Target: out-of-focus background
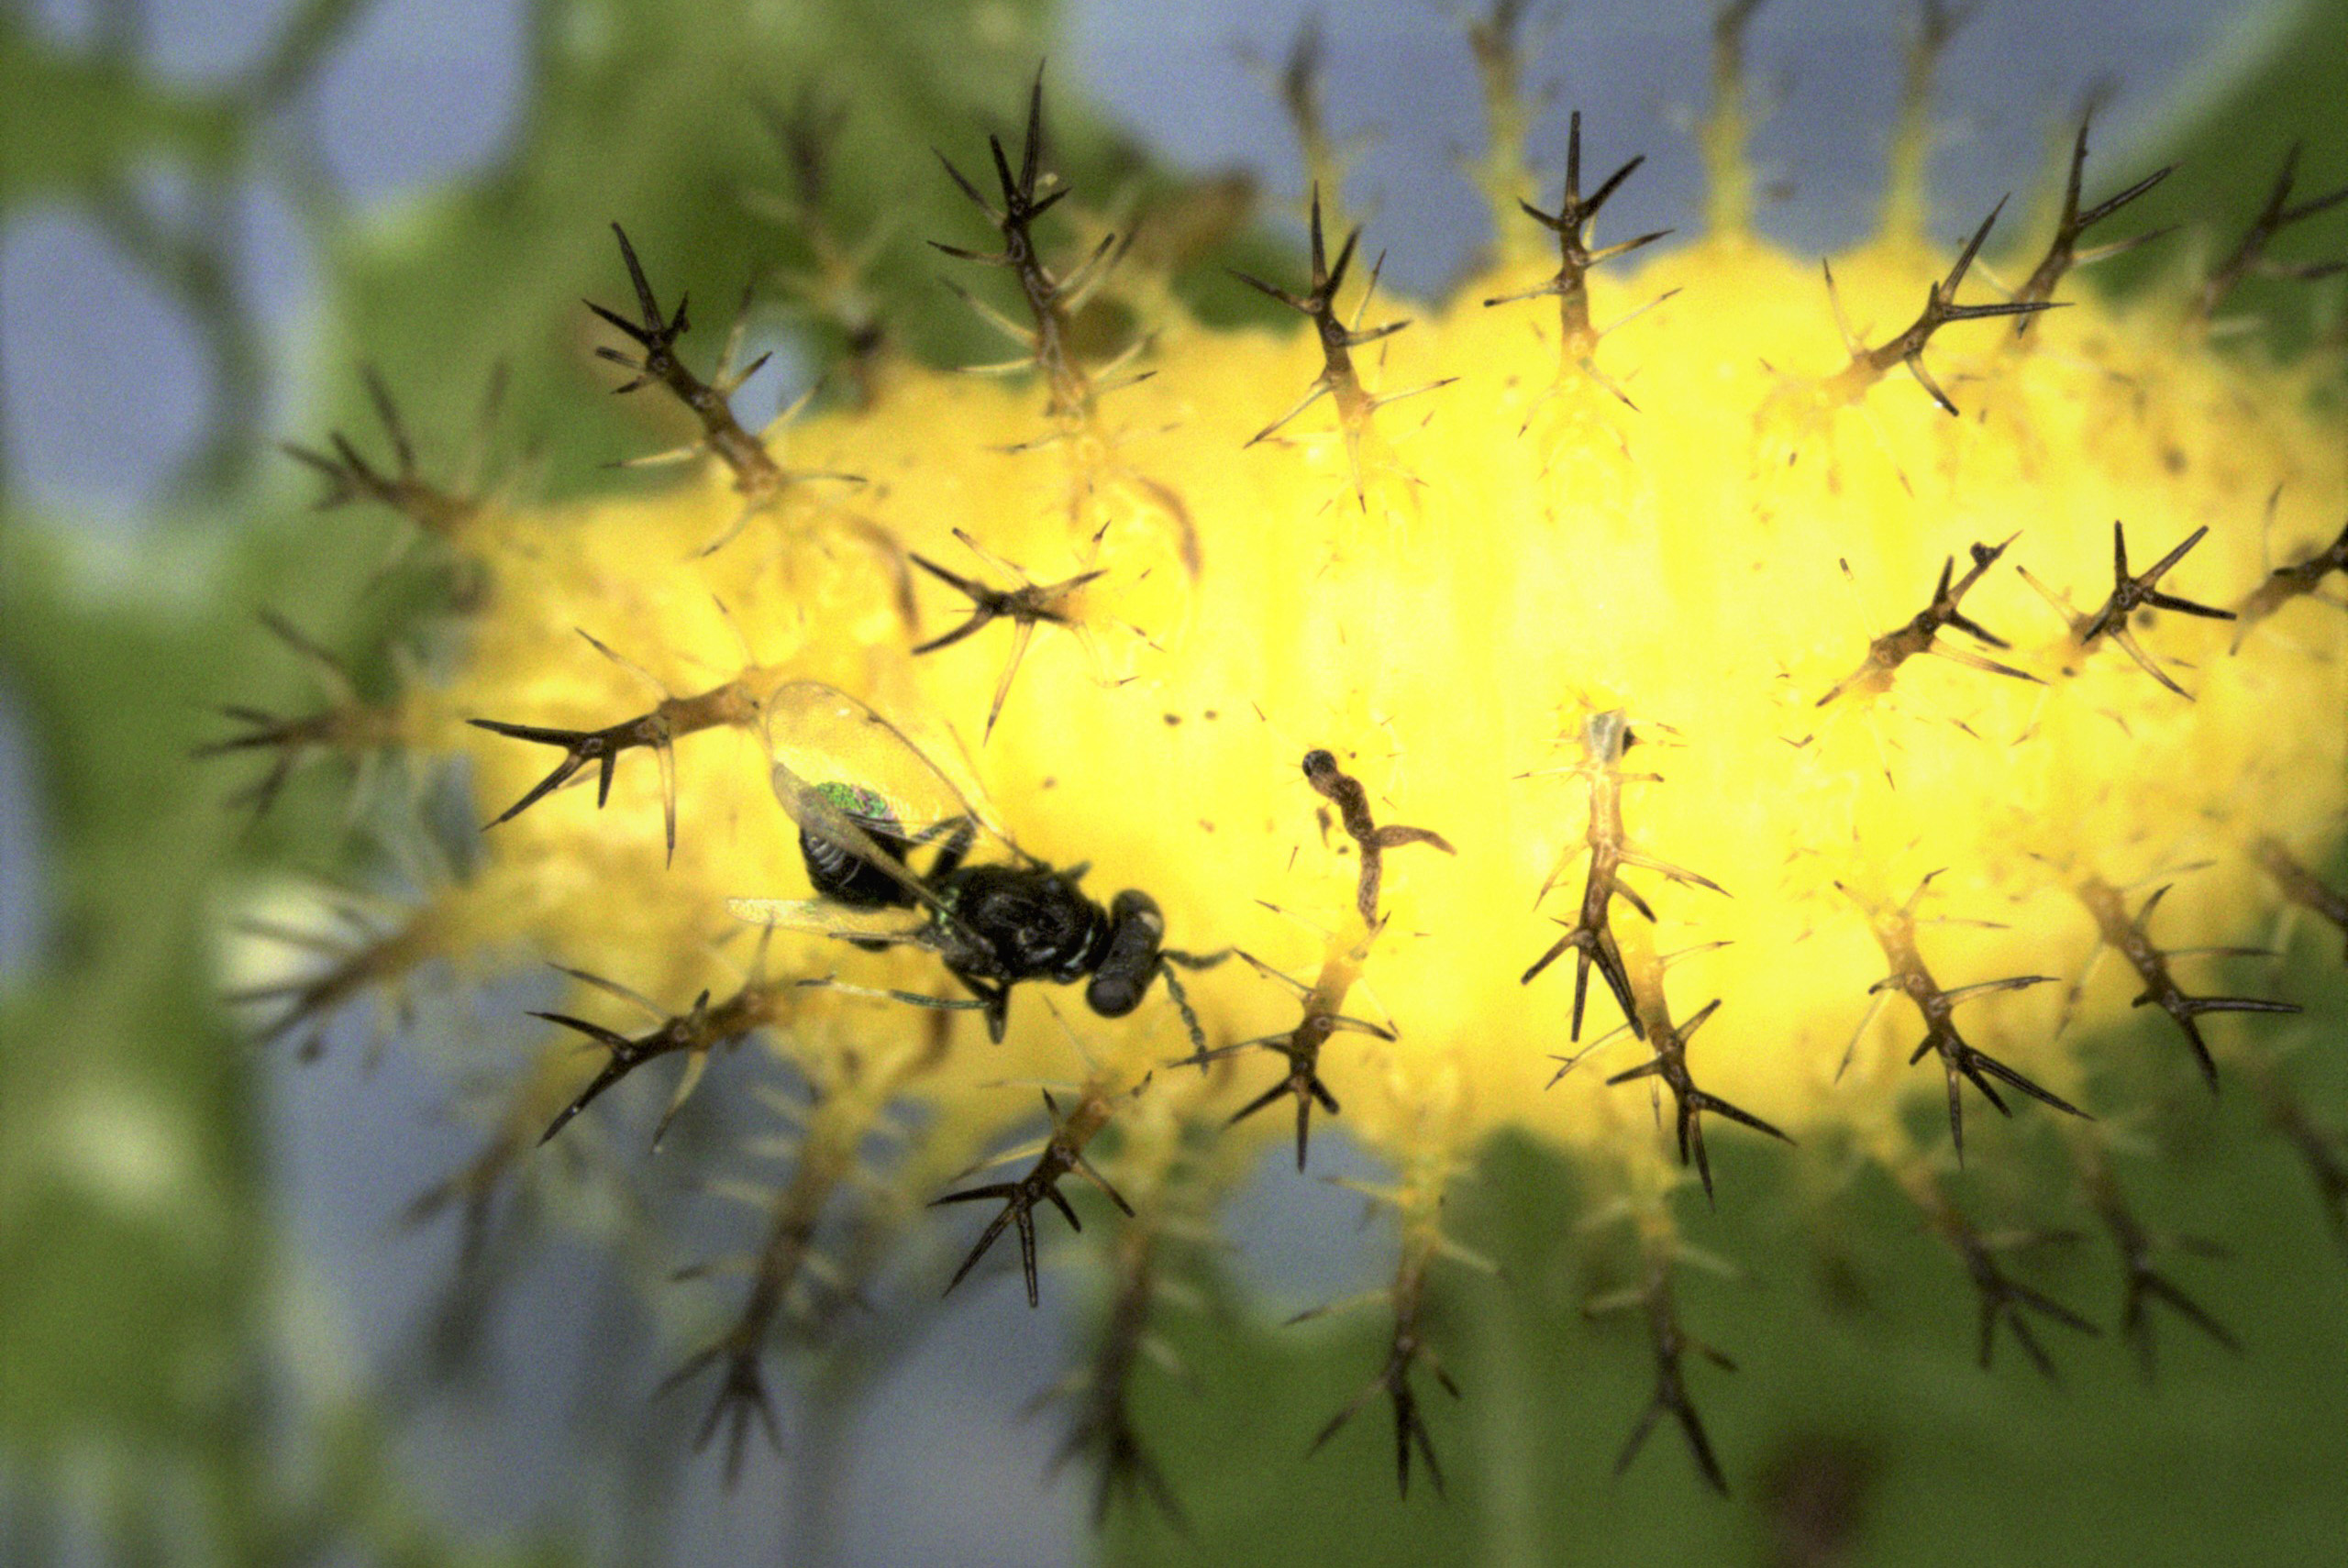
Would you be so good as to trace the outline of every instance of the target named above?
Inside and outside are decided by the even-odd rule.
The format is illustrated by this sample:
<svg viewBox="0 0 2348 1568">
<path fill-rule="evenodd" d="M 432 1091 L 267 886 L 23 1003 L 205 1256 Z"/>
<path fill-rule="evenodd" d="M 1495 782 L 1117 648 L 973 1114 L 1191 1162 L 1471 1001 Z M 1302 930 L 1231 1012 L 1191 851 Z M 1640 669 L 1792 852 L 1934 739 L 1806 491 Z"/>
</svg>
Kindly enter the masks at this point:
<svg viewBox="0 0 2348 1568">
<path fill-rule="evenodd" d="M 453 450 L 494 358 L 515 359 L 512 415 L 550 492 L 615 482 L 596 466 L 647 445 L 558 343 L 581 295 L 621 297 L 604 225 L 614 218 L 713 303 L 791 251 L 744 197 L 785 182 L 752 105 L 824 82 L 856 117 L 851 150 L 895 138 L 902 184 L 851 162 L 838 173 L 852 227 L 894 222 L 884 273 L 918 344 L 958 341 L 919 240 L 970 233 L 923 147 L 979 161 L 986 130 L 1013 126 L 1024 77 L 1047 54 L 1054 131 L 1095 182 L 1247 176 L 1260 200 L 1234 247 L 1293 246 L 1302 174 L 1271 80 L 1313 9 L 1297 0 L 943 4 L 655 5 L 647 0 L 13 0 L 0 25 L 0 460 L 9 545 L 0 697 L 0 1560 L 13 1562 L 782 1562 L 828 1530 L 838 1562 L 1044 1564 L 1091 1555 L 1086 1478 L 1041 1483 L 1058 1428 L 1020 1412 L 1062 1369 L 1085 1297 L 1053 1289 L 1039 1314 L 1000 1286 L 928 1325 L 845 1417 L 786 1408 L 790 1453 L 755 1452 L 738 1488 L 688 1453 L 701 1396 L 653 1397 L 674 1347 L 627 1264 L 559 1224 L 514 1247 L 487 1306 L 450 1305 L 457 1229 L 401 1217 L 475 1146 L 457 1106 L 484 1050 L 369 1050 L 366 1028 L 338 1030 L 316 1063 L 245 1044 L 215 1004 L 216 900 L 271 860 L 335 869 L 327 789 L 249 834 L 219 802 L 239 779 L 186 761 L 212 705 L 286 683 L 249 620 L 266 602 L 357 647 L 413 606 L 366 595 L 373 560 L 313 565 L 379 537 L 306 513 L 307 477 L 270 446 L 348 427 L 372 448 L 356 366 L 376 360 L 441 454 Z M 1948 54 L 1938 84 L 1933 230 L 1955 237 L 2006 192 L 2030 193 L 2090 86 L 2117 84 L 2096 139 L 2099 187 L 2200 135 L 2176 188 L 2246 213 L 2295 128 L 2336 184 L 2348 79 L 2342 7 L 2211 0 L 1986 0 Z M 1484 136 L 1461 17 L 1420 0 L 1324 6 L 1327 115 L 1359 148 L 1346 193 L 1401 293 L 1440 292 L 1487 240 L 1484 205 L 1460 166 Z M 1866 234 L 1879 204 L 1911 8 L 1881 0 L 1772 0 L 1750 34 L 1770 236 L 1822 253 Z M 1554 172 L 1567 107 L 1581 109 L 1594 164 L 1648 157 L 1608 215 L 1621 232 L 1699 222 L 1700 175 L 1689 126 L 1706 95 L 1708 7 L 1584 0 L 1534 22 L 1533 82 L 1556 85 L 1531 147 Z M 1352 1198 L 1271 1161 L 1233 1208 L 1229 1271 L 1264 1321 L 1366 1286 L 1385 1263 Z M 1781 1435 L 1788 1504 L 1765 1474 L 1744 1540 L 1756 1560 L 1805 1561 L 1767 1521 L 1852 1511 L 1879 1460 L 1803 1421 L 1776 1383 L 1759 1408 L 1719 1419 L 1722 1445 Z M 2338 1306 L 2340 1270 L 2280 1156 L 2232 1174 L 2216 1218 L 2249 1271 Z M 825 345 L 772 310 L 753 329 L 780 357 L 742 407 L 752 424 L 807 387 Z M 1642 1375 L 1619 1345 L 1572 1465 L 1600 1479 Z M 2176 1465 L 2196 1385 L 2232 1368 L 2190 1346 L 2170 1402 L 2112 1408 L 2110 1425 L 2154 1424 Z M 526 977 L 436 1020 L 444 1034 L 512 1039 Z M 1664 1432 L 1635 1495 L 1663 1510 L 1710 1509 Z M 1971 1377 L 1960 1284 L 1911 1287 L 1956 1371 Z M 2267 1369 L 2344 1351 L 2320 1322 L 2246 1336 Z M 1298 1466 L 1298 1508 L 1343 1507 L 1345 1452 Z M 1955 1401 L 2043 1401 L 2042 1390 L 2005 1376 L 1963 1383 Z M 1769 1363 L 1769 1317 L 1731 1313 L 1743 1359 Z M 2243 1431 L 2213 1431 L 2193 1460 L 2221 1474 Z M 1189 285 L 1210 311 L 1249 308 L 1209 272 Z M 1367 1173 L 1333 1132 L 1315 1174 Z M 2237 1560 L 2318 1561 L 2281 1537 Z M 1746 1230 L 1744 1246 L 1794 1255 L 1784 1231 Z M 2112 1354 L 2087 1376 L 2132 1378 Z M 1807 1289 L 1791 1264 L 1767 1288 Z"/>
</svg>

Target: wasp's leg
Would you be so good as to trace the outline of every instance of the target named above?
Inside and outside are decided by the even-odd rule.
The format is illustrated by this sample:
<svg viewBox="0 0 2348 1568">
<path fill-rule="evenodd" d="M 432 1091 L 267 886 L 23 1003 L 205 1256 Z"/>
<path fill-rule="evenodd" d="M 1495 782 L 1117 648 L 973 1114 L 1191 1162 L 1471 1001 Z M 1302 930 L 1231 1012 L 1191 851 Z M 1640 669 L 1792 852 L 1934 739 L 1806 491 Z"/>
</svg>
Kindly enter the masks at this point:
<svg viewBox="0 0 2348 1568">
<path fill-rule="evenodd" d="M 980 1010 L 989 1006 L 987 1000 L 945 998 L 892 988 L 869 988 L 838 981 L 829 977 L 802 979 L 797 983 L 801 988 L 831 989 L 853 995 L 894 1000 L 923 1009 L 940 1011 Z"/>
<path fill-rule="evenodd" d="M 948 970 L 978 998 L 976 1003 L 927 1002 L 923 1005 L 956 1010 L 975 1009 L 981 1011 L 985 1020 L 991 1043 L 1001 1044 L 1006 1034 L 1010 988 L 1009 984 L 992 984 L 959 970 Z"/>
</svg>

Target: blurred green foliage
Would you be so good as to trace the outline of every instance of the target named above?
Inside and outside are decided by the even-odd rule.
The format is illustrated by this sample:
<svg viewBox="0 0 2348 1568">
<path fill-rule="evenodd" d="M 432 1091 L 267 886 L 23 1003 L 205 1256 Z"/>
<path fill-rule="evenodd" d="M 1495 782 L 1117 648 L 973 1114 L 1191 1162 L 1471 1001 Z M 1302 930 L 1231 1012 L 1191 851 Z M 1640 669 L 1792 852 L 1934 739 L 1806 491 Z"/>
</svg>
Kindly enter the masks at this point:
<svg viewBox="0 0 2348 1568">
<path fill-rule="evenodd" d="M 290 195 L 320 263 L 319 337 L 305 347 L 333 402 L 288 435 L 314 444 L 331 426 L 382 450 L 353 367 L 379 365 L 429 462 L 461 447 L 491 363 L 503 353 L 515 370 L 504 419 L 555 487 L 611 482 L 600 465 L 659 445 L 649 398 L 616 403 L 589 371 L 579 297 L 626 298 L 607 219 L 627 224 L 665 293 L 729 303 L 770 266 L 804 260 L 795 237 L 749 212 L 744 193 L 783 188 L 788 174 L 753 105 L 816 87 L 850 108 L 836 222 L 852 236 L 882 220 L 915 234 L 959 232 L 969 218 L 926 152 L 1002 121 L 1045 49 L 1041 0 L 880 8 L 841 0 L 791 7 L 670 5 L 547 2 L 530 10 L 529 96 L 511 147 L 487 173 L 381 210 L 348 205 L 306 155 L 284 112 L 364 6 L 303 4 L 249 74 L 209 90 L 166 83 L 143 68 L 127 30 L 66 50 L 14 14 L 0 21 L 0 99 L 8 105 L 0 219 L 61 208 L 94 219 L 156 288 L 186 308 L 211 353 L 212 450 L 133 536 L 29 512 L 12 495 L 0 541 L 0 678 L 26 729 L 50 869 L 41 947 L 0 1010 L 0 1555 L 28 1563 L 91 1532 L 108 1555 L 180 1560 L 195 1542 L 238 1564 L 299 1560 L 332 1528 L 349 1529 L 387 1562 L 485 1561 L 477 1547 L 443 1540 L 400 1496 L 385 1436 L 364 1413 L 330 1406 L 315 1430 L 284 1429 L 306 1409 L 277 1347 L 282 1273 L 260 1159 L 257 1064 L 215 999 L 219 889 L 246 867 L 345 868 L 335 778 L 300 779 L 258 829 L 221 804 L 236 780 L 187 764 L 220 702 L 304 703 L 301 675 L 252 625 L 256 608 L 280 605 L 371 679 L 431 594 L 412 574 L 385 588 L 369 580 L 403 524 L 359 512 L 311 514 L 294 466 L 271 458 L 248 425 L 264 361 L 232 286 L 226 245 L 202 217 L 250 183 Z M 944 353 L 962 329 L 902 245 L 883 262 L 893 327 Z M 1069 112 L 1055 117 L 1072 165 L 1102 180 L 1133 162 Z M 191 182 L 196 219 L 168 217 L 142 204 L 139 182 L 160 169 Z M 288 1441 L 324 1458 L 298 1479 L 282 1473 L 271 1451 Z"/>
<path fill-rule="evenodd" d="M 0 1556 L 34 1564 L 88 1529 L 122 1561 L 176 1561 L 191 1540 L 239 1564 L 301 1561 L 341 1533 L 385 1562 L 567 1562 L 568 1543 L 451 1541 L 404 1496 L 384 1429 L 360 1404 L 284 1387 L 280 1259 L 260 1163 L 256 1064 L 214 1000 L 217 889 L 258 865 L 341 866 L 334 780 L 302 779 L 258 829 L 220 806 L 233 781 L 184 765 L 220 701 L 301 701 L 296 672 L 251 626 L 255 608 L 280 605 L 378 681 L 382 652 L 432 601 L 426 580 L 369 580 L 399 524 L 350 513 L 319 516 L 259 437 L 344 428 L 379 450 L 353 368 L 379 365 L 429 459 L 461 447 L 493 360 L 514 368 L 503 427 L 551 491 L 618 483 L 599 465 L 666 443 L 668 409 L 601 395 L 577 299 L 625 297 L 606 222 L 625 222 L 664 297 L 691 292 L 713 355 L 726 304 L 807 251 L 743 198 L 786 186 L 784 161 L 752 106 L 814 88 L 849 111 L 835 184 L 838 234 L 892 229 L 874 276 L 894 330 L 936 359 L 984 357 L 911 237 L 969 235 L 971 218 L 928 154 L 1006 123 L 1050 37 L 1044 0 L 673 6 L 652 0 L 542 0 L 529 10 L 529 98 L 511 146 L 487 172 L 385 207 L 352 207 L 305 151 L 288 109 L 365 13 L 362 0 L 303 0 L 247 73 L 210 88 L 172 85 L 144 69 L 128 29 L 67 50 L 13 14 L 0 19 L 0 221 L 61 208 L 90 216 L 197 326 L 213 380 L 208 439 L 135 542 L 0 501 L 0 678 L 27 728 L 51 868 L 43 947 L 0 1005 Z M 2197 1276 L 2256 1295 L 2245 1363 L 2184 1342 L 2159 1399 L 2146 1397 L 2110 1346 L 2088 1347 L 2066 1392 L 2041 1391 L 2010 1352 L 1993 1380 L 1965 1364 L 1970 1304 L 1948 1258 L 1864 1187 L 1799 1224 L 1757 1163 L 1726 1150 L 1719 1245 L 1751 1261 L 1758 1282 L 1691 1289 L 1689 1313 L 1746 1363 L 1740 1378 L 1691 1375 L 1746 1505 L 1721 1506 L 1694 1486 L 1668 1429 L 1619 1485 L 1606 1480 L 1614 1443 L 1645 1398 L 1648 1364 L 1634 1325 L 1587 1332 L 1576 1319 L 1590 1281 L 1553 1273 L 1568 1176 L 1525 1148 L 1497 1150 L 1460 1220 L 1508 1273 L 1443 1286 L 1467 1401 L 1431 1415 L 1454 1484 L 1450 1506 L 1395 1505 L 1378 1405 L 1310 1465 L 1302 1445 L 1378 1364 L 1378 1316 L 1310 1331 L 1202 1322 L 1181 1345 L 1211 1399 L 1153 1385 L 1148 1426 L 1198 1529 L 1182 1544 L 1147 1518 L 1119 1515 L 1108 1549 L 1124 1562 L 1810 1558 L 1768 1545 L 1802 1497 L 1845 1500 L 1884 1557 L 2307 1562 L 2348 1532 L 2343 1271 L 2315 1241 L 2298 1176 L 2231 1099 L 2218 1156 L 2143 1177 L 2240 1258 Z M 2179 214 L 2248 213 L 2265 190 L 2286 128 L 2310 140 L 2307 190 L 2338 182 L 2348 138 L 2348 4 L 2324 0 L 2177 145 L 2187 166 L 2156 198 Z M 207 214 L 255 183 L 283 193 L 304 222 L 325 291 L 304 356 L 330 403 L 287 433 L 252 427 L 270 366 Z M 1053 98 L 1056 154 L 1084 194 L 1164 184 L 1061 92 Z M 1805 1277 L 1822 1236 L 1852 1238 L 1867 1302 L 1822 1319 Z M 194 218 L 162 215 L 138 193 L 158 168 L 192 182 Z M 2347 207 L 2308 227 L 2294 255 L 2339 253 Z M 2106 1287 L 2091 1264 L 2057 1263 L 2075 1301 Z M 272 1455 L 291 1440 L 314 1456 L 291 1472 Z"/>
</svg>

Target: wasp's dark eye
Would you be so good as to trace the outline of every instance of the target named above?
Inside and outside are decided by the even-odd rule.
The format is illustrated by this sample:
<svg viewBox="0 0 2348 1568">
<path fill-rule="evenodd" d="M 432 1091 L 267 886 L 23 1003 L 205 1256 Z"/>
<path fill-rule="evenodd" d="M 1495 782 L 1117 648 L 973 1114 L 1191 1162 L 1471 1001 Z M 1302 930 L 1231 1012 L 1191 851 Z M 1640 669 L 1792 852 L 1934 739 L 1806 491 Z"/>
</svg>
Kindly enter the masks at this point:
<svg viewBox="0 0 2348 1568">
<path fill-rule="evenodd" d="M 1151 974 L 1146 970 L 1142 976 L 1100 974 L 1087 986 L 1086 998 L 1088 1008 L 1101 1016 L 1113 1018 L 1124 1016 L 1137 1009 L 1144 993 L 1144 984 Z"/>
<path fill-rule="evenodd" d="M 1153 900 L 1136 890 L 1127 889 L 1114 899 L 1111 911 L 1112 929 L 1109 943 L 1086 992 L 1087 1006 L 1102 1017 L 1122 1017 L 1135 1010 L 1160 968 L 1159 943 L 1164 932 L 1164 920 Z"/>
</svg>

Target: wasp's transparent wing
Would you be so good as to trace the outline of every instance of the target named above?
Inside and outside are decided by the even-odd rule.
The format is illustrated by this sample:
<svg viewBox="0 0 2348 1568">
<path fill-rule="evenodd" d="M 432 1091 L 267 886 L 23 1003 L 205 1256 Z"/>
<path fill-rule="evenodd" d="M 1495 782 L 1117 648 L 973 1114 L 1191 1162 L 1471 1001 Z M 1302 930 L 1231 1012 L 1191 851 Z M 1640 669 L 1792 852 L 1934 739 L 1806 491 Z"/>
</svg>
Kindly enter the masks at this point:
<svg viewBox="0 0 2348 1568">
<path fill-rule="evenodd" d="M 818 861 L 828 861 L 835 888 L 852 878 L 870 889 L 876 878 L 894 889 L 885 901 L 933 911 L 950 922 L 952 916 L 904 861 L 913 848 L 926 845 L 944 850 L 958 842 L 964 854 L 980 835 L 1001 845 L 970 800 L 903 731 L 859 700 L 823 682 L 801 681 L 783 685 L 766 702 L 765 728 L 775 795 L 802 832 L 813 875 Z M 869 903 L 884 901 L 869 893 L 845 901 Z"/>
<path fill-rule="evenodd" d="M 868 943 L 928 944 L 934 934 L 934 923 L 919 912 L 898 909 L 860 909 L 825 900 L 781 900 L 736 898 L 727 900 L 728 912 L 746 922 Z"/>
</svg>

